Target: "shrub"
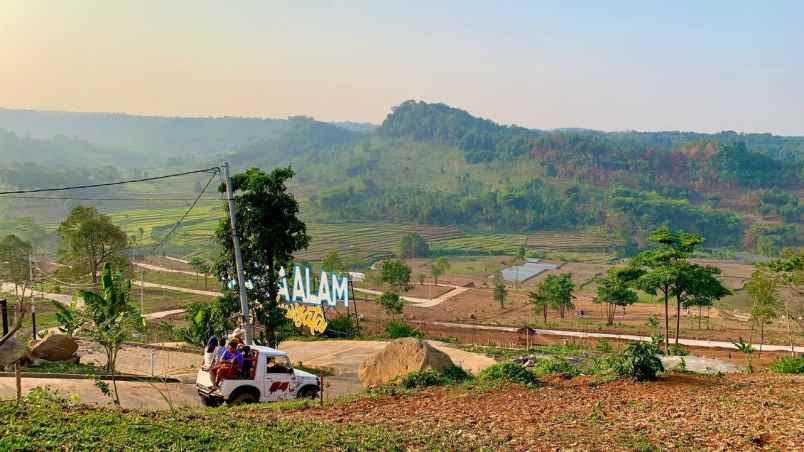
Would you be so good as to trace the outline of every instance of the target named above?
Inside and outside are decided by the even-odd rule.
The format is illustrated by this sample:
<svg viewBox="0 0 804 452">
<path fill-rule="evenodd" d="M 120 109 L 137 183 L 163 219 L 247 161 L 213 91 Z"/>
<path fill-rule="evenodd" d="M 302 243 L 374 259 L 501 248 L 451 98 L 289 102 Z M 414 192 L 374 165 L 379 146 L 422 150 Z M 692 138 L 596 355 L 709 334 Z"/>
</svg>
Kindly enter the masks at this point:
<svg viewBox="0 0 804 452">
<path fill-rule="evenodd" d="M 459 383 L 463 382 L 472 378 L 472 375 L 462 368 L 455 365 L 451 365 L 445 369 L 441 374 L 447 379 L 448 383 Z"/>
<path fill-rule="evenodd" d="M 777 373 L 794 374 L 804 374 L 804 356 L 800 356 L 798 357 L 783 357 L 773 362 L 768 366 L 771 370 Z"/>
<path fill-rule="evenodd" d="M 529 386 L 536 385 L 538 381 L 535 375 L 522 365 L 515 363 L 509 362 L 495 364 L 487 368 L 480 372 L 477 379 L 483 382 L 502 383 L 517 383 Z"/>
<path fill-rule="evenodd" d="M 658 350 L 654 344 L 643 342 L 632 342 L 628 344 L 623 352 L 611 361 L 612 368 L 620 377 L 627 378 L 631 378 L 638 381 L 654 380 L 658 372 L 665 371 L 661 361 L 656 355 Z"/>
<path fill-rule="evenodd" d="M 407 389 L 418 388 L 441 385 L 454 384 L 461 383 L 473 377 L 462 368 L 454 365 L 452 365 L 441 371 L 437 371 L 430 369 L 422 371 L 410 373 L 400 378 L 399 385 Z"/>
<path fill-rule="evenodd" d="M 602 353 L 610 353 L 614 351 L 613 347 L 611 345 L 608 341 L 604 340 L 599 340 L 596 346 L 597 351 L 601 352 Z"/>
<path fill-rule="evenodd" d="M 689 353 L 684 347 L 679 344 L 670 344 L 668 347 L 668 356 L 687 356 L 690 354 Z"/>
<path fill-rule="evenodd" d="M 385 327 L 386 334 L 388 337 L 393 339 L 407 337 L 423 338 L 425 334 L 403 321 L 398 321 L 394 320 L 387 323 Z"/>
<path fill-rule="evenodd" d="M 564 359 L 556 358 L 548 358 L 538 362 L 536 365 L 537 370 L 542 373 L 550 373 L 559 374 L 565 377 L 570 378 L 580 374 L 580 370 Z"/>
<path fill-rule="evenodd" d="M 401 386 L 408 389 L 442 385 L 446 383 L 445 377 L 439 373 L 431 369 L 428 369 L 423 371 L 409 373 L 401 378 L 400 383 Z"/>
<path fill-rule="evenodd" d="M 324 336 L 334 338 L 353 338 L 360 335 L 359 329 L 355 324 L 354 320 L 349 314 L 338 314 L 328 321 L 327 329 L 324 332 Z"/>
</svg>

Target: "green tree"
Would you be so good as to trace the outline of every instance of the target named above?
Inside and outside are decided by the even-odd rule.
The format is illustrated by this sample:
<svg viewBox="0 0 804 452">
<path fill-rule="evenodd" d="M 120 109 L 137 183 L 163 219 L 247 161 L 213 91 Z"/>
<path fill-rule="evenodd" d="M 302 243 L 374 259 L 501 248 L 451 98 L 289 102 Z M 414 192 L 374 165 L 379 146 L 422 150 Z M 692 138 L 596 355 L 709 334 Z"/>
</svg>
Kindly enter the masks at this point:
<svg viewBox="0 0 804 452">
<path fill-rule="evenodd" d="M 73 299 L 69 306 L 52 300 L 51 302 L 55 309 L 55 315 L 56 319 L 59 324 L 59 330 L 71 337 L 86 323 L 87 319 L 82 315 L 81 311 L 77 308 L 77 304 L 75 299 Z"/>
<path fill-rule="evenodd" d="M 347 267 L 336 250 L 330 250 L 327 254 L 323 260 L 321 266 L 322 270 L 329 272 L 339 273 L 343 273 L 347 271 Z"/>
<path fill-rule="evenodd" d="M 186 325 L 173 330 L 179 338 L 190 344 L 204 346 L 212 336 L 217 336 L 222 338 L 236 326 L 233 320 L 240 309 L 239 300 L 230 293 L 222 297 L 216 298 L 208 303 L 193 303 L 187 306 L 185 315 Z"/>
<path fill-rule="evenodd" d="M 564 273 L 559 275 L 549 275 L 543 280 L 536 285 L 535 290 L 529 293 L 529 299 L 531 303 L 536 311 L 541 310 L 544 318 L 544 322 L 547 323 L 547 310 L 551 307 L 560 311 L 560 316 L 563 320 L 565 310 L 574 308 L 572 301 L 572 293 L 574 289 L 574 285 L 571 280 L 571 273 Z"/>
<path fill-rule="evenodd" d="M 752 299 L 751 312 L 751 318 L 753 325 L 759 325 L 761 334 L 760 345 L 760 356 L 762 346 L 764 343 L 764 332 L 765 326 L 777 318 L 780 307 L 780 302 L 777 293 L 778 284 L 771 274 L 765 271 L 760 270 L 753 273 L 751 279 L 746 285 L 746 291 L 750 294 Z"/>
<path fill-rule="evenodd" d="M 500 305 L 500 309 L 503 309 L 508 293 L 502 276 L 499 272 L 494 275 L 494 294 L 493 292 L 494 300 Z"/>
<path fill-rule="evenodd" d="M 638 299 L 637 293 L 628 286 L 628 281 L 633 280 L 633 275 L 631 269 L 612 269 L 607 272 L 607 277 L 598 279 L 597 284 L 597 296 L 593 299 L 594 303 L 606 303 L 607 326 L 613 324 L 617 307 L 624 307 L 635 303 Z"/>
<path fill-rule="evenodd" d="M 434 279 L 434 284 L 438 286 L 438 278 L 449 270 L 450 266 L 449 262 L 443 257 L 438 257 L 431 265 L 431 273 Z"/>
<path fill-rule="evenodd" d="M 653 295 L 661 293 L 664 299 L 665 337 L 669 339 L 669 299 L 679 282 L 681 265 L 686 263 L 688 256 L 703 239 L 699 236 L 681 231 L 677 232 L 667 227 L 662 227 L 653 231 L 649 239 L 657 245 L 653 248 L 638 254 L 631 262 L 631 267 L 635 274 L 641 275 L 634 281 L 637 287 Z M 665 352 L 667 352 L 669 340 L 665 340 Z"/>
<path fill-rule="evenodd" d="M 30 243 L 23 240 L 13 234 L 4 237 L 0 243 L 0 277 L 3 281 L 7 281 L 14 284 L 15 296 L 19 302 L 23 300 L 30 282 L 29 263 L 29 258 L 32 252 L 32 247 Z"/>
<path fill-rule="evenodd" d="M 402 314 L 404 305 L 403 302 L 398 294 L 394 292 L 385 292 L 378 298 L 377 302 L 386 312 L 388 314 L 395 320 L 397 316 Z"/>
<path fill-rule="evenodd" d="M 92 339 L 103 346 L 107 359 L 106 370 L 114 375 L 116 371 L 116 362 L 119 351 L 123 343 L 129 341 L 136 332 L 143 331 L 145 326 L 144 320 L 133 304 L 129 301 L 129 294 L 131 286 L 130 280 L 125 279 L 122 273 L 113 271 L 111 265 L 107 262 L 103 266 L 99 283 L 99 293 L 83 290 L 79 293 L 85 302 L 85 307 L 83 311 L 87 321 L 91 326 L 89 334 Z M 119 405 L 119 397 L 115 381 L 115 403 Z"/>
<path fill-rule="evenodd" d="M 204 286 L 206 290 L 207 284 L 208 276 L 211 270 L 211 267 L 208 261 L 199 256 L 195 256 L 190 260 L 189 265 L 195 270 L 196 274 L 196 283 L 198 280 L 198 276 L 199 274 L 203 275 L 204 279 Z"/>
<path fill-rule="evenodd" d="M 67 217 L 60 225 L 57 231 L 61 241 L 61 246 L 58 251 L 59 262 L 64 265 L 64 269 L 76 277 L 82 277 L 89 275 L 94 286 L 98 288 L 98 278 L 102 267 L 105 263 L 109 263 L 119 270 L 125 270 L 128 266 L 128 261 L 124 254 L 128 244 L 128 236 L 118 227 L 112 223 L 110 217 L 101 214 L 93 207 L 78 206 L 72 209 Z"/>
<path fill-rule="evenodd" d="M 786 249 L 782 251 L 782 257 L 763 266 L 768 269 L 780 286 L 789 290 L 794 296 L 784 298 L 783 308 L 785 317 L 787 321 L 790 335 L 791 350 L 793 350 L 793 335 L 790 322 L 796 323 L 800 334 L 804 335 L 804 249 Z"/>
<path fill-rule="evenodd" d="M 400 242 L 398 254 L 401 258 L 405 258 L 426 257 L 429 253 L 429 246 L 425 239 L 420 234 L 414 233 L 407 234 L 402 237 Z"/>
<path fill-rule="evenodd" d="M 381 281 L 389 285 L 394 290 L 400 292 L 407 291 L 410 287 L 411 268 L 403 261 L 398 259 L 391 259 L 383 262 L 381 269 Z"/>
<path fill-rule="evenodd" d="M 250 282 L 248 292 L 255 318 L 264 327 L 259 336 L 262 342 L 275 347 L 280 342 L 279 331 L 288 323 L 284 310 L 279 307 L 278 295 L 279 268 L 288 266 L 294 253 L 306 248 L 310 240 L 305 223 L 299 219 L 299 205 L 294 196 L 287 191 L 286 182 L 295 175 L 291 167 L 274 169 L 271 173 L 266 173 L 255 167 L 232 177 L 232 187 L 237 218 L 237 232 L 240 242 L 246 279 Z M 220 221 L 215 234 L 222 250 L 215 264 L 215 273 L 221 281 L 237 281 L 229 216 Z M 226 190 L 222 185 L 220 191 Z"/>
<path fill-rule="evenodd" d="M 700 329 L 700 309 L 704 306 L 711 306 L 717 300 L 732 293 L 720 283 L 720 280 L 715 276 L 720 274 L 720 268 L 679 262 L 677 266 L 678 279 L 672 293 L 676 298 L 677 310 L 675 344 L 679 345 L 680 325 L 680 312 L 681 306 L 699 306 L 699 327 Z"/>
</svg>

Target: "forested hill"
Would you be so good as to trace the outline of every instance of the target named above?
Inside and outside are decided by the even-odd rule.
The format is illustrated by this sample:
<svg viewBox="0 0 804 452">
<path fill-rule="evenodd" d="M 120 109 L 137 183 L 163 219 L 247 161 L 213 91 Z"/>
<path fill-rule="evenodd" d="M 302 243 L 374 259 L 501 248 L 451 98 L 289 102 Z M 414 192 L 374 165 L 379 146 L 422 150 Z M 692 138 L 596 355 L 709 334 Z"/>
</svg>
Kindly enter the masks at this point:
<svg viewBox="0 0 804 452">
<path fill-rule="evenodd" d="M 544 163 L 551 174 L 572 178 L 579 177 L 593 183 L 609 184 L 615 182 L 631 184 L 660 182 L 666 184 L 684 186 L 800 187 L 804 154 L 804 137 L 786 137 L 767 134 L 740 134 L 733 132 L 710 134 L 687 132 L 618 132 L 610 133 L 587 130 L 538 131 L 514 126 L 501 126 L 492 121 L 475 117 L 464 111 L 441 104 L 407 101 L 395 108 L 382 124 L 379 133 L 387 137 L 415 140 L 436 140 L 453 145 L 461 150 L 469 163 L 507 159 L 528 154 Z"/>
<path fill-rule="evenodd" d="M 590 229 L 622 238 L 632 247 L 643 246 L 648 230 L 664 223 L 705 235 L 707 247 L 745 248 L 772 255 L 784 246 L 804 245 L 802 186 L 804 171 L 804 138 L 751 133 L 639 132 L 602 132 L 584 129 L 540 130 L 498 124 L 444 104 L 408 101 L 394 107 L 381 126 L 351 123 L 324 123 L 305 116 L 285 119 L 219 118 L 168 118 L 102 114 L 0 110 L 0 149 L 0 184 L 29 187 L 64 181 L 79 173 L 90 180 L 115 176 L 108 164 L 121 170 L 118 177 L 196 169 L 226 159 L 237 170 L 251 166 L 267 168 L 291 164 L 297 172 L 293 187 L 304 198 L 303 211 L 308 218 L 320 221 L 375 221 L 458 225 L 465 228 L 514 232 L 550 229 Z"/>
</svg>

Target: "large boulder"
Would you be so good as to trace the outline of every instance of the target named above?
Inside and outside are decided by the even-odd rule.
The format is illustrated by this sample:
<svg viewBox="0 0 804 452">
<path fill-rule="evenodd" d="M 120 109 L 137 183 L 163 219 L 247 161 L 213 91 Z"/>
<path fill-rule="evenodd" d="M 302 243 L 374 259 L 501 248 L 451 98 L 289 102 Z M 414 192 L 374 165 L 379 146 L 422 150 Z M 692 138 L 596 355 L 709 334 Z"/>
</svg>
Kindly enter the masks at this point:
<svg viewBox="0 0 804 452">
<path fill-rule="evenodd" d="M 372 387 L 388 383 L 399 377 L 403 376 L 409 373 L 430 369 L 440 371 L 454 365 L 448 355 L 436 349 L 426 342 L 415 338 L 403 338 L 392 341 L 381 351 L 367 359 L 361 366 L 359 370 L 359 376 L 363 387 Z"/>
<path fill-rule="evenodd" d="M 33 358 L 49 361 L 66 361 L 74 359 L 74 355 L 78 348 L 78 343 L 72 337 L 62 334 L 51 334 L 46 337 L 37 343 L 32 347 L 31 354 Z"/>
<path fill-rule="evenodd" d="M 6 366 L 10 365 L 23 358 L 27 355 L 28 351 L 27 345 L 23 341 L 16 338 L 16 337 L 12 337 L 0 346 L 0 367 Z"/>
</svg>

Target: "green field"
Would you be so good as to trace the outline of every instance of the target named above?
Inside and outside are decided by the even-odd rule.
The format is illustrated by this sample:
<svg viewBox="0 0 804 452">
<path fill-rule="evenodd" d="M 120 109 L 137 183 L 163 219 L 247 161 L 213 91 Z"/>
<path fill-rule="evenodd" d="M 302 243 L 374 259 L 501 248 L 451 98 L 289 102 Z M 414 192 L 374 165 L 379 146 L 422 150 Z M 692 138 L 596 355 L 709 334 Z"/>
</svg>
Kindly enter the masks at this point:
<svg viewBox="0 0 804 452">
<path fill-rule="evenodd" d="M 429 243 L 435 255 L 516 255 L 523 246 L 531 253 L 542 255 L 546 253 L 605 253 L 622 243 L 592 232 L 560 231 L 541 231 L 528 234 L 505 234 L 464 231 L 455 226 L 377 223 L 310 223 L 306 224 L 312 239 L 309 248 L 297 254 L 298 259 L 320 261 L 330 250 L 336 250 L 342 255 L 355 262 L 369 263 L 392 255 L 404 234 L 415 233 L 422 235 Z M 194 209 L 166 244 L 165 251 L 169 254 L 186 256 L 207 251 L 215 229 L 224 212 L 219 203 L 205 201 Z M 120 211 L 111 214 L 112 220 L 131 236 L 137 237 L 137 246 L 146 247 L 146 251 L 164 237 L 185 211 L 185 206 L 159 209 L 140 209 Z"/>
</svg>

